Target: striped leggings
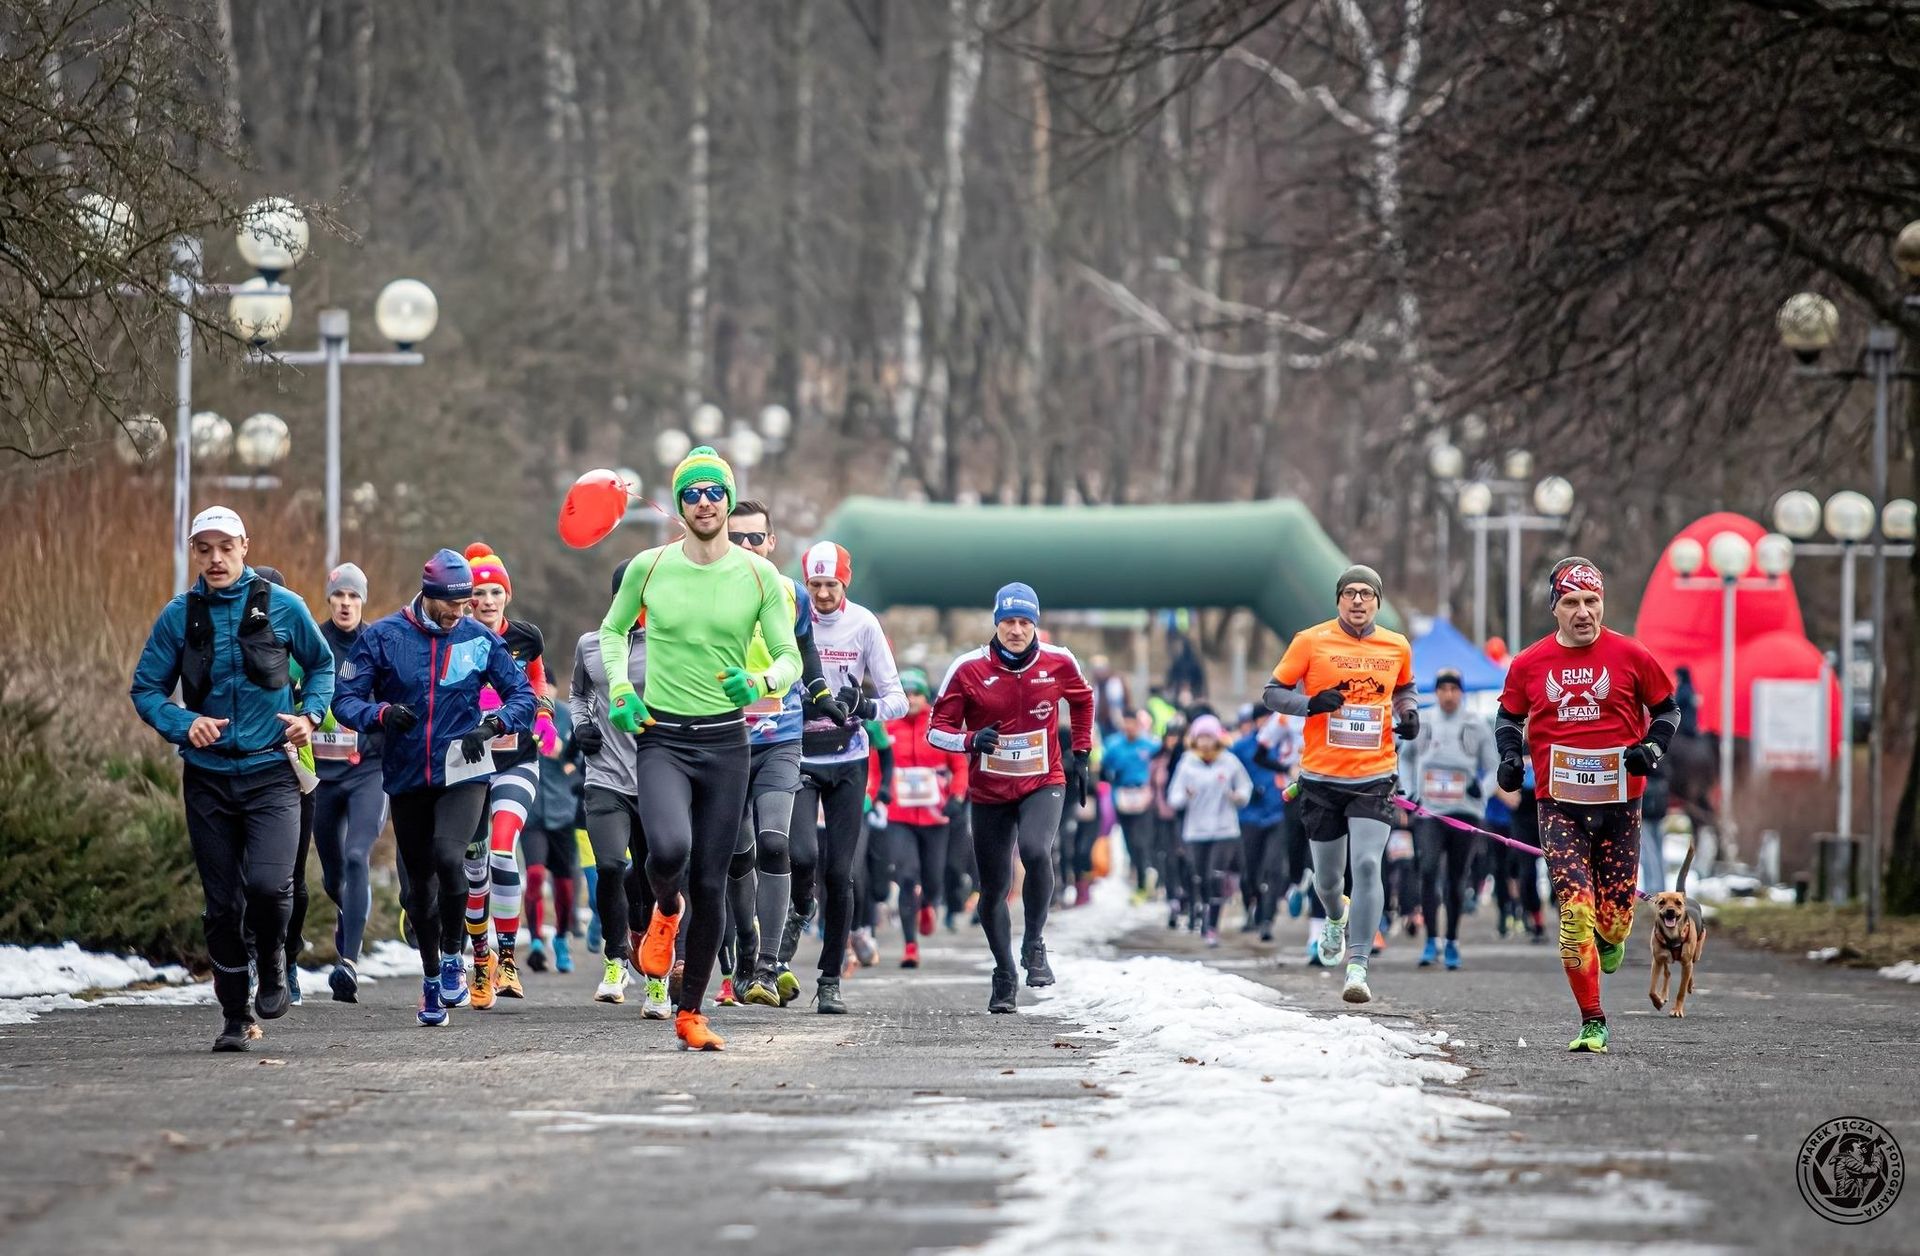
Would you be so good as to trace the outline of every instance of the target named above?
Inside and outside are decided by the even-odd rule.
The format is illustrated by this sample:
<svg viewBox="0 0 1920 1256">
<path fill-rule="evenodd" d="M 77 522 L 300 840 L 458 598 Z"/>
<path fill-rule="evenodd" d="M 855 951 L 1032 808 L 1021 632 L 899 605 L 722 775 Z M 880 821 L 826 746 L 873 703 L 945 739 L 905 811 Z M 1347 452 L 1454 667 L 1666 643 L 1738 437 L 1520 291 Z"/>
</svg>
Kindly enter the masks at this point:
<svg viewBox="0 0 1920 1256">
<path fill-rule="evenodd" d="M 488 950 L 488 919 L 490 903 L 493 931 L 500 947 L 509 952 L 515 947 L 522 900 L 521 876 L 516 856 L 516 843 L 536 802 L 539 762 L 532 760 L 497 772 L 489 783 L 487 814 L 465 853 L 464 865 L 468 888 L 465 923 L 477 954 Z"/>
</svg>

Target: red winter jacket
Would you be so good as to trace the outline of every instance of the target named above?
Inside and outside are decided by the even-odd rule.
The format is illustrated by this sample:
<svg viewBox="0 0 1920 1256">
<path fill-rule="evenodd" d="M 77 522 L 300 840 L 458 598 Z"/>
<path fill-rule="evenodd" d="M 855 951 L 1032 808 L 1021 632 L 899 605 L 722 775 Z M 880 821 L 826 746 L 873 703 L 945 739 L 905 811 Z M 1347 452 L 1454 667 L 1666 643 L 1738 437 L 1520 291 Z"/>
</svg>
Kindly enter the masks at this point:
<svg viewBox="0 0 1920 1256">
<path fill-rule="evenodd" d="M 922 826 L 935 826 L 949 822 L 944 810 L 949 798 L 965 798 L 968 779 L 968 756 L 937 749 L 926 741 L 933 713 L 930 707 L 918 716 L 909 715 L 886 723 L 885 728 L 892 742 L 894 770 L 888 813 L 890 822 Z M 868 797 L 877 797 L 880 780 L 878 752 L 869 747 Z M 918 796 L 932 798 L 931 804 L 914 806 L 906 802 Z"/>
<path fill-rule="evenodd" d="M 1072 750 L 1091 750 L 1094 708 L 1093 692 L 1072 652 L 1063 647 L 1042 643 L 1019 672 L 1003 666 L 991 644 L 957 658 L 942 684 L 926 739 L 937 749 L 964 753 L 970 733 L 994 724 L 1000 733 L 1000 747 L 994 756 L 970 756 L 969 800 L 978 803 L 1014 803 L 1041 788 L 1065 784 L 1058 730 L 1058 703 L 1064 699 L 1070 708 Z M 1039 747 L 1044 746 L 1044 770 L 1040 762 Z"/>
</svg>

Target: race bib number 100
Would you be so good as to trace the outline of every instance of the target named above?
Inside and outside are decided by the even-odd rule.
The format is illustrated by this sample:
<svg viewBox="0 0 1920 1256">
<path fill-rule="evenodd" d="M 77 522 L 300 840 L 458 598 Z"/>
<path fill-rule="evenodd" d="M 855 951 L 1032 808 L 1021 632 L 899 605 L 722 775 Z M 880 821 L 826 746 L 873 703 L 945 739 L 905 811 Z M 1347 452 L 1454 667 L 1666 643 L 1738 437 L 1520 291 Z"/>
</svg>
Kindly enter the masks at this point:
<svg viewBox="0 0 1920 1256">
<path fill-rule="evenodd" d="M 1382 745 L 1385 727 L 1385 707 L 1345 705 L 1328 715 L 1326 742 L 1330 747 L 1358 750 L 1378 750 Z"/>
<path fill-rule="evenodd" d="M 1580 805 L 1622 804 L 1628 800 L 1628 785 L 1622 749 L 1578 749 L 1555 745 L 1551 747 L 1549 766 L 1549 796 L 1556 801 Z"/>
<path fill-rule="evenodd" d="M 1048 770 L 1048 734 L 1044 729 L 1026 733 L 1002 735 L 996 750 L 982 758 L 981 770 L 998 775 L 1014 777 L 1044 776 Z"/>
</svg>

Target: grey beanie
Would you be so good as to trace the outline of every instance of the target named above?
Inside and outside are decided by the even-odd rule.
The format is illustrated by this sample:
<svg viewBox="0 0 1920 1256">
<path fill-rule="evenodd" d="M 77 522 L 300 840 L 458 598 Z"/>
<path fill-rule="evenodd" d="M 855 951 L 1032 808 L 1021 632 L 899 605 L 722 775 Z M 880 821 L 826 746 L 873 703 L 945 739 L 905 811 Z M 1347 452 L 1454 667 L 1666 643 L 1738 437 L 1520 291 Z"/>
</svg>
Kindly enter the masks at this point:
<svg viewBox="0 0 1920 1256">
<path fill-rule="evenodd" d="M 337 592 L 346 591 L 357 594 L 364 603 L 368 597 L 368 583 L 364 572 L 355 563 L 347 562 L 339 565 L 329 574 L 325 592 L 328 597 Z"/>
<path fill-rule="evenodd" d="M 1355 564 L 1348 567 L 1341 575 L 1336 586 L 1336 601 L 1340 598 L 1344 590 L 1352 584 L 1359 583 L 1370 587 L 1378 598 L 1383 597 L 1382 581 L 1377 571 L 1367 565 Z"/>
</svg>

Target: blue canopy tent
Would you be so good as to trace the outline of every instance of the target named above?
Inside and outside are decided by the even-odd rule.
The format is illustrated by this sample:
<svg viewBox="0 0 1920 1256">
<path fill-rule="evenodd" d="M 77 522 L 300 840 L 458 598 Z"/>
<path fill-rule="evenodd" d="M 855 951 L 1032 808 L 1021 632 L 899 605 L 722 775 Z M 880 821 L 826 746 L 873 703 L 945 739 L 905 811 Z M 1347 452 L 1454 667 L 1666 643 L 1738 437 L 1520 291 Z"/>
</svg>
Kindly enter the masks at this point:
<svg viewBox="0 0 1920 1256">
<path fill-rule="evenodd" d="M 1452 668 L 1460 672 L 1464 690 L 1468 692 L 1497 691 L 1504 685 L 1505 672 L 1447 620 L 1435 619 L 1412 643 L 1416 687 L 1421 694 L 1431 694 L 1435 688 L 1435 677 L 1442 668 Z"/>
</svg>

